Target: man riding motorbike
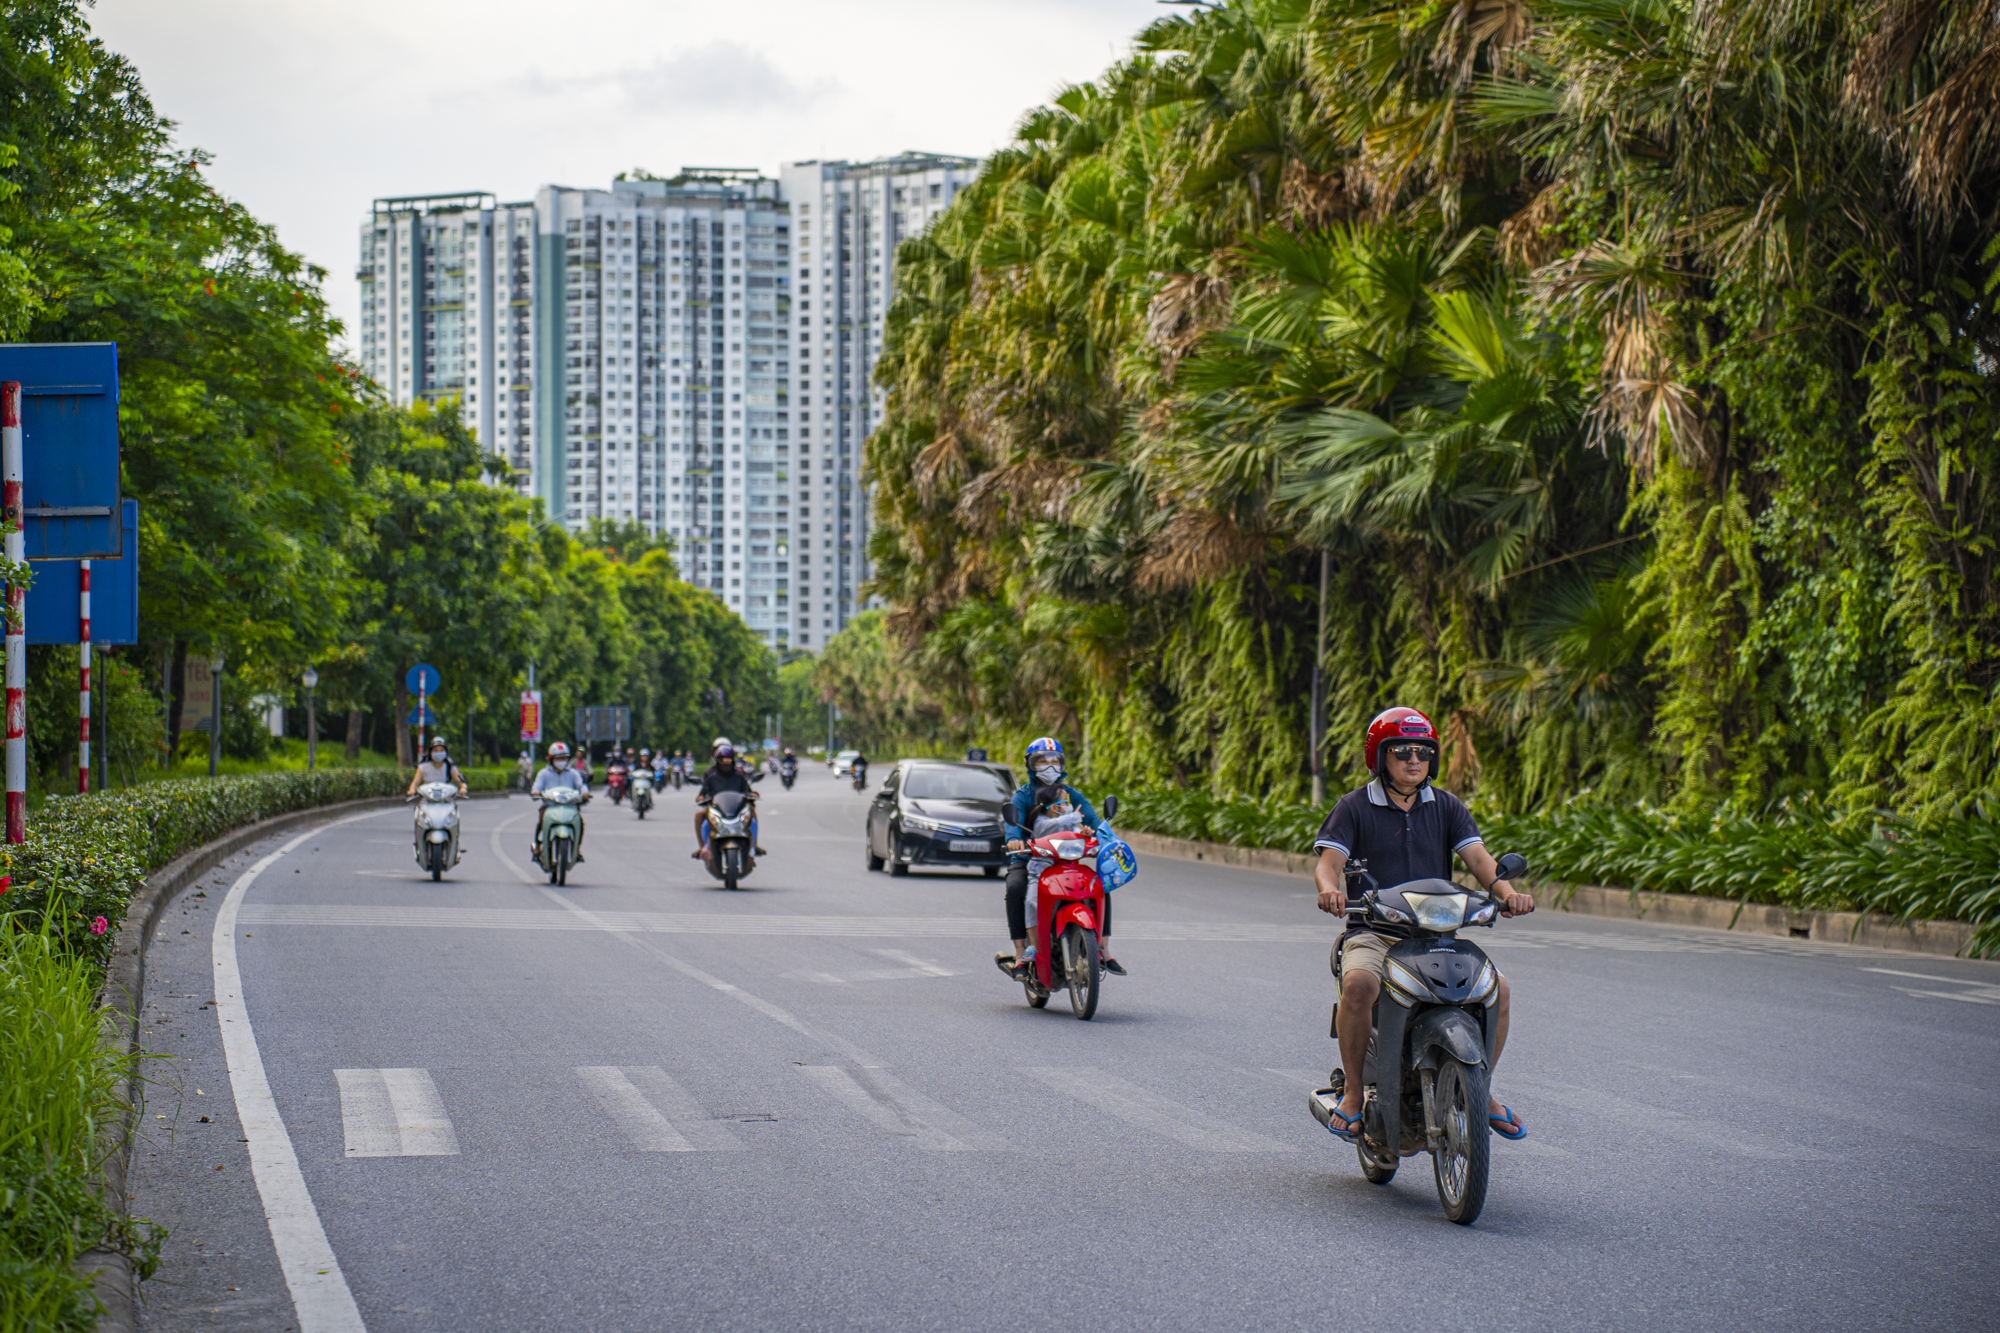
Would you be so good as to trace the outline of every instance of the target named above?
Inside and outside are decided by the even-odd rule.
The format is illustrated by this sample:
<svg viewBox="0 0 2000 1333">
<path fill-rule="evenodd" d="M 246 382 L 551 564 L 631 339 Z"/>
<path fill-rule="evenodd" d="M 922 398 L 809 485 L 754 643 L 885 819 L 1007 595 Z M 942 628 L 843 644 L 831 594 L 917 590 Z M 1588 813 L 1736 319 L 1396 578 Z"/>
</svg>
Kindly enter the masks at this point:
<svg viewBox="0 0 2000 1333">
<path fill-rule="evenodd" d="M 1026 841 L 1036 836 L 1037 824 L 1079 814 L 1081 825 L 1097 832 L 1103 822 L 1083 794 L 1066 784 L 1065 755 L 1059 741 L 1049 736 L 1031 741 L 1024 756 L 1030 779 L 1017 789 L 1002 813 L 1009 863 L 1005 886 L 1005 913 L 1015 952 L 1010 960 L 1005 952 L 996 953 L 996 960 L 1018 980 L 1027 978 L 1033 966 L 1033 951 L 1028 942 L 1027 905 L 1031 856 Z M 1106 894 L 1099 938 L 1099 957 L 1101 969 L 1116 975 L 1127 975 L 1126 969 L 1110 954 L 1111 896 Z"/>
<path fill-rule="evenodd" d="M 550 745 L 547 754 L 547 765 L 537 773 L 532 789 L 539 811 L 546 810 L 538 795 L 549 788 L 561 787 L 581 792 L 586 803 L 590 798 L 587 784 L 582 774 L 572 767 L 570 749 L 565 743 L 558 741 Z M 531 860 L 540 863 L 543 837 L 543 820 L 539 812 L 531 850 Z M 583 851 L 584 823 L 579 809 L 575 853 L 575 862 L 581 864 L 584 860 Z"/>
<path fill-rule="evenodd" d="M 467 797 L 469 790 L 461 770 L 449 760 L 446 743 L 442 738 L 433 738 L 430 746 L 428 762 L 419 762 L 405 796 L 414 796 L 420 785 L 436 782 L 455 783 L 461 798 Z"/>
<path fill-rule="evenodd" d="M 1454 852 L 1509 918 L 1534 911 L 1534 900 L 1502 879 L 1466 807 L 1454 795 L 1431 786 L 1440 751 L 1431 721 L 1412 708 L 1393 707 L 1376 716 L 1367 730 L 1363 754 L 1374 780 L 1342 796 L 1323 824 L 1314 844 L 1319 852 L 1315 873 L 1320 911 L 1338 915 L 1347 909 L 1344 869 L 1350 860 L 1363 861 L 1378 889 L 1389 889 L 1414 880 L 1450 877 Z M 1336 1022 L 1342 1068 L 1348 1072 L 1334 1132 L 1351 1142 L 1360 1131 L 1363 1090 L 1361 1072 L 1390 945 L 1409 934 L 1401 927 L 1377 922 L 1350 926 L 1334 949 L 1341 982 Z M 1504 975 L 1498 983 L 1493 1061 L 1496 1066 L 1507 1039 L 1511 991 Z M 1490 1102 L 1489 1120 L 1494 1132 L 1512 1140 L 1526 1136 L 1526 1128 L 1520 1118 L 1496 1099 Z"/>
<path fill-rule="evenodd" d="M 739 765 L 734 747 L 723 741 L 714 750 L 714 765 L 704 774 L 695 801 L 695 828 L 699 846 L 690 859 L 703 859 L 709 856 L 707 810 L 712 797 L 721 792 L 733 791 L 745 794 L 753 801 L 750 829 L 750 840 L 757 856 L 769 854 L 759 845 L 757 820 L 754 811 L 754 801 L 757 794 L 750 778 Z"/>
</svg>

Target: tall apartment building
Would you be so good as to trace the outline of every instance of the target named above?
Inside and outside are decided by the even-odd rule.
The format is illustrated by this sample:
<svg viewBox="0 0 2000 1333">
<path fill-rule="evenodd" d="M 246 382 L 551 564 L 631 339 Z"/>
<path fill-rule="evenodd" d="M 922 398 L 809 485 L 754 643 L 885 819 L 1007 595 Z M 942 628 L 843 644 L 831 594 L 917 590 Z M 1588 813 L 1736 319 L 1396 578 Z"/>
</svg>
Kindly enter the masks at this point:
<svg viewBox="0 0 2000 1333">
<path fill-rule="evenodd" d="M 398 404 L 455 402 L 467 427 L 510 463 L 525 490 L 533 468 L 533 429 L 529 398 L 534 381 L 535 207 L 528 203 L 497 204 L 491 193 L 467 193 L 377 199 L 360 235 L 361 315 L 357 348 L 363 368 Z"/>
<path fill-rule="evenodd" d="M 688 168 L 672 179 L 617 180 L 606 190 L 545 186 L 531 203 L 501 205 L 482 193 L 378 200 L 361 236 L 361 362 L 398 403 L 456 401 L 467 425 L 512 464 L 518 484 L 572 529 L 599 518 L 634 523 L 674 540 L 685 577 L 716 592 L 773 648 L 822 646 L 854 613 L 866 574 L 867 492 L 859 471 L 861 444 L 882 413 L 871 379 L 893 286 L 894 245 L 923 228 L 977 172 L 976 160 L 912 154 L 870 163 L 788 163 L 776 181 L 745 170 Z"/>
<path fill-rule="evenodd" d="M 862 605 L 859 590 L 869 575 L 866 554 L 869 497 L 860 472 L 861 444 L 882 416 L 882 399 L 872 380 L 893 292 L 895 246 L 920 231 L 978 174 L 976 159 L 911 153 L 872 162 L 810 161 L 785 164 L 780 171 L 780 193 L 790 207 L 796 241 L 797 521 L 792 646 L 822 647 Z"/>
</svg>

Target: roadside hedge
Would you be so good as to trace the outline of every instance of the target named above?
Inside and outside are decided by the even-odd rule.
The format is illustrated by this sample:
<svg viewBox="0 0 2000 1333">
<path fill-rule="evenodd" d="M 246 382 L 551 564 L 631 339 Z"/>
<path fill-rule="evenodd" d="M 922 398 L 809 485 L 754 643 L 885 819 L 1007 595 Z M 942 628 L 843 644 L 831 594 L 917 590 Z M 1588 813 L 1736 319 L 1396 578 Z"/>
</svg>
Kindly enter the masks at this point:
<svg viewBox="0 0 2000 1333">
<path fill-rule="evenodd" d="M 407 786 L 408 775 L 381 768 L 326 768 L 245 776 L 168 780 L 115 791 L 48 798 L 29 822 L 25 845 L 0 848 L 0 870 L 13 881 L 0 904 L 16 927 L 49 932 L 72 952 L 104 966 L 127 905 L 146 875 L 186 851 L 247 824 L 281 814 L 346 800 L 397 795 Z"/>
<path fill-rule="evenodd" d="M 1988 815 L 1921 826 L 1886 815 L 1869 822 L 1835 818 L 1813 803 L 1794 803 L 1762 817 L 1725 812 L 1702 816 L 1678 815 L 1643 805 L 1611 806 L 1584 798 L 1561 807 L 1525 815 L 1478 811 L 1480 829 L 1491 849 L 1525 854 L 1534 879 L 1686 893 L 1819 910 L 1873 911 L 1899 919 L 1959 920 L 1977 925 L 1968 952 L 1981 957 L 2000 954 L 2000 820 Z M 1177 837 L 1308 854 L 1326 812 L 1307 803 L 1273 803 L 1245 796 L 1217 797 L 1196 789 L 1149 787 L 1121 792 L 1117 826 Z"/>
</svg>

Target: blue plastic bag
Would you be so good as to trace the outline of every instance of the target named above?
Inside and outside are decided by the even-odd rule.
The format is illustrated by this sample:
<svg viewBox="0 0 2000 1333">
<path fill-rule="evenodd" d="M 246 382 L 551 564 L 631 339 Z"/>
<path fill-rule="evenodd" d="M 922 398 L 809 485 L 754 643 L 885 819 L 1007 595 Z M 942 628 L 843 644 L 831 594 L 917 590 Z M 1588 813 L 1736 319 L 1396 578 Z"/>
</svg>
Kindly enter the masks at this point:
<svg viewBox="0 0 2000 1333">
<path fill-rule="evenodd" d="M 1097 867 L 1101 882 L 1107 892 L 1114 890 L 1130 881 L 1137 873 L 1136 856 L 1131 847 L 1118 836 L 1106 821 L 1097 831 L 1100 847 L 1097 860 Z"/>
</svg>

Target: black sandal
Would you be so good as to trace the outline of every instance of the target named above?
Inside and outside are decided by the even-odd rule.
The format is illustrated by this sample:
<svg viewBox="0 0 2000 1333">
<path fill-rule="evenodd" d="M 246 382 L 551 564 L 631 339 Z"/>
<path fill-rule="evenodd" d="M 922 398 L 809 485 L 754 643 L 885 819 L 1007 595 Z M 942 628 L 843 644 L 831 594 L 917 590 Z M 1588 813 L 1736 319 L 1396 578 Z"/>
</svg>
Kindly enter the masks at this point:
<svg viewBox="0 0 2000 1333">
<path fill-rule="evenodd" d="M 1104 971 L 1114 975 L 1124 976 L 1128 975 L 1126 969 L 1115 959 L 1104 955 L 1100 955 L 1101 966 Z"/>
</svg>

